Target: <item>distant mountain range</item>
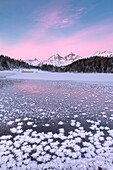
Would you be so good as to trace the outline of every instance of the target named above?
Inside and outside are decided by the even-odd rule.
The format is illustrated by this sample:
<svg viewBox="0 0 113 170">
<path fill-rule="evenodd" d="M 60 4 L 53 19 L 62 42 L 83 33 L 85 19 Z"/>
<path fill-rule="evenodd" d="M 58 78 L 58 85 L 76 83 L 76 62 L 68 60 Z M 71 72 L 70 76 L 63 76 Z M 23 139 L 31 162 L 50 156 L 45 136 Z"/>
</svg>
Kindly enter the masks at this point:
<svg viewBox="0 0 113 170">
<path fill-rule="evenodd" d="M 102 52 L 98 51 L 94 53 L 95 54 L 91 56 L 95 57 L 94 56 L 107 57 L 113 57 L 113 53 L 110 51 L 104 51 Z"/>
<path fill-rule="evenodd" d="M 55 66 L 51 65 L 47 65 L 47 64 L 40 66 L 40 69 L 45 71 L 58 72 L 77 72 L 78 74 L 78 72 L 82 73 L 80 72 L 87 73 L 94 73 L 92 72 L 98 73 L 96 72 L 101 73 L 113 73 L 113 56 L 112 52 L 106 51 L 102 52 L 97 52 L 90 56 L 82 58 L 80 57 L 75 60 L 75 61 L 70 64 L 60 67 Z"/>
<path fill-rule="evenodd" d="M 63 57 L 58 54 L 52 56 L 47 60 L 45 60 L 41 62 L 37 59 L 36 58 L 33 60 L 26 60 L 25 62 L 31 65 L 37 66 L 41 66 L 46 64 L 49 65 L 58 66 L 56 67 L 64 66 L 70 64 L 75 61 L 81 58 L 79 55 L 75 55 L 74 53 L 70 53 L 70 54 L 64 57 Z"/>
<path fill-rule="evenodd" d="M 105 73 L 113 73 L 113 53 L 109 51 L 106 51 L 100 52 L 99 51 L 88 57 L 81 57 L 72 53 L 64 57 L 60 56 L 59 54 L 51 56 L 49 59 L 42 62 L 40 62 L 36 59 L 32 60 L 29 60 L 29 64 L 25 62 L 20 60 L 16 60 L 11 58 L 7 56 L 0 55 L 0 70 L 5 70 L 22 68 L 26 68 L 31 69 L 29 68 L 34 68 L 46 71 L 57 72 L 79 72 L 90 73 L 94 72 Z"/>
<path fill-rule="evenodd" d="M 56 66 L 61 67 L 59 66 L 64 66 L 72 63 L 77 60 L 81 58 L 79 55 L 75 55 L 74 53 L 70 53 L 70 54 L 64 57 L 60 56 L 59 54 L 51 56 L 49 59 L 42 62 L 41 65 L 44 64 Z"/>
<path fill-rule="evenodd" d="M 72 52 L 64 57 L 63 57 L 58 54 L 54 55 L 49 58 L 47 59 L 49 60 L 45 60 L 41 62 L 36 58 L 32 60 L 26 60 L 25 62 L 29 64 L 30 65 L 37 66 L 48 65 L 52 65 L 57 67 L 64 66 L 68 65 L 78 60 L 92 57 L 96 56 L 103 57 L 113 57 L 113 53 L 109 51 L 104 51 L 102 52 L 98 51 L 93 54 L 94 55 L 82 57 L 78 55 L 76 55 L 73 53 Z"/>
</svg>

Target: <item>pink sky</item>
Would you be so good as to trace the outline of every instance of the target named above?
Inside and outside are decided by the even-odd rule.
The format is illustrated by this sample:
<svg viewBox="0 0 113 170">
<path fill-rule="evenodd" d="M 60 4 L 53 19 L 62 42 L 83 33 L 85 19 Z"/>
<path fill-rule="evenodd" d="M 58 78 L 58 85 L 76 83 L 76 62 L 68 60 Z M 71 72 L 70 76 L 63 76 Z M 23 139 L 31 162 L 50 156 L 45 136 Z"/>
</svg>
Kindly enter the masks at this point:
<svg viewBox="0 0 113 170">
<path fill-rule="evenodd" d="M 50 56 L 58 53 L 62 56 L 64 56 L 72 52 L 81 56 L 87 56 L 91 55 L 97 51 L 101 51 L 106 50 L 112 51 L 113 49 L 113 33 L 109 32 L 113 27 L 113 24 L 98 24 L 100 25 L 93 26 L 82 30 L 68 37 L 58 37 L 60 38 L 50 35 L 48 35 L 48 26 L 44 25 L 42 29 L 37 30 L 32 30 L 28 33 L 28 37 L 24 40 L 24 38 L 16 44 L 9 44 L 1 42 L 0 44 L 1 52 L 6 55 L 19 59 L 25 60 L 28 59 L 32 59 L 36 58 L 41 61 L 42 60 L 48 59 Z"/>
<path fill-rule="evenodd" d="M 11 0 L 11 2 L 5 1 L 1 1 L 0 9 L 1 13 L 0 18 L 0 54 L 9 56 L 13 58 L 25 60 L 30 59 L 36 58 L 41 61 L 47 59 L 51 56 L 57 54 L 57 53 L 63 56 L 67 55 L 72 52 L 81 56 L 88 56 L 93 54 L 97 51 L 113 51 L 113 17 L 112 13 L 113 9 L 113 3 L 111 0 L 109 3 L 106 1 L 100 2 L 102 1 L 79 0 L 81 1 L 71 0 L 49 0 L 45 1 L 37 0 L 29 1 L 24 0 L 23 2 L 19 1 Z"/>
</svg>

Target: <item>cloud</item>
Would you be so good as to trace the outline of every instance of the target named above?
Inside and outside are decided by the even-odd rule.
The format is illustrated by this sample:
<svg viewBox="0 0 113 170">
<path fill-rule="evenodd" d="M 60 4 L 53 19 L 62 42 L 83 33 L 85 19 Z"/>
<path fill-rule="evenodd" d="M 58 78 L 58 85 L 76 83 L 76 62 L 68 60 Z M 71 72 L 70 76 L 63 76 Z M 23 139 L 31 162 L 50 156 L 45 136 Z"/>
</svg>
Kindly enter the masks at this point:
<svg viewBox="0 0 113 170">
<path fill-rule="evenodd" d="M 80 12 L 85 10 L 85 8 L 78 8 L 80 9 L 76 10 Z"/>
<path fill-rule="evenodd" d="M 77 22 L 80 17 L 85 13 L 86 13 L 86 12 L 85 8 L 81 8 L 73 11 L 73 10 L 69 12 L 69 11 L 63 8 L 59 9 L 58 9 L 51 11 L 50 10 L 47 14 L 46 12 L 44 13 L 42 14 L 44 15 L 39 16 L 36 18 L 35 19 L 36 22 L 43 23 L 41 24 L 47 28 L 52 28 L 56 29 L 60 28 L 64 28 L 72 26 L 73 24 Z"/>
</svg>

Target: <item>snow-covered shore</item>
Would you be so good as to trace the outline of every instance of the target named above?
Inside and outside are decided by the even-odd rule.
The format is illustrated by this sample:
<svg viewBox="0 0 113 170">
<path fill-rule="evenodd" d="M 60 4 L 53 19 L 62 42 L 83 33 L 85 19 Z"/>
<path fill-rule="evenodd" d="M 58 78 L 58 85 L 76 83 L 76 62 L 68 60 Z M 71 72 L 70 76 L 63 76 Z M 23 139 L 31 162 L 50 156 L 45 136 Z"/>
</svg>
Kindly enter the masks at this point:
<svg viewBox="0 0 113 170">
<path fill-rule="evenodd" d="M 28 71 L 23 73 L 22 70 L 15 70 L 13 71 L 0 71 L 0 78 L 4 78 L 17 79 L 23 79 L 40 80 L 56 80 L 69 81 L 86 82 L 92 82 L 109 83 L 113 83 L 113 74 L 111 73 L 68 73 L 70 72 L 62 73 L 50 72 L 34 70 L 29 70 L 33 72 L 32 73 Z"/>
</svg>

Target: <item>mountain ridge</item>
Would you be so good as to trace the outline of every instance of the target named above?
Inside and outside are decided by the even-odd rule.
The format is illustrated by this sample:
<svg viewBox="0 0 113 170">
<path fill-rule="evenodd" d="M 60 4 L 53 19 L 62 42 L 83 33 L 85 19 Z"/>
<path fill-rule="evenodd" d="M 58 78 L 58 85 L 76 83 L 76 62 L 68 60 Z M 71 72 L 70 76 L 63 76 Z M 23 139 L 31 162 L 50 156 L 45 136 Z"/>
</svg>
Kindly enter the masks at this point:
<svg viewBox="0 0 113 170">
<path fill-rule="evenodd" d="M 59 67 L 61 66 L 65 66 L 74 62 L 81 59 L 83 59 L 87 58 L 85 59 L 96 56 L 103 57 L 113 57 L 113 53 L 110 51 L 98 51 L 93 54 L 94 55 L 86 56 L 82 57 L 78 55 L 75 55 L 75 54 L 71 52 L 71 53 L 63 57 L 60 55 L 59 54 L 53 55 L 46 60 L 40 62 L 36 57 L 34 60 L 26 60 L 25 62 L 29 64 L 30 65 L 37 66 L 41 66 L 47 64 L 47 65 L 51 65 Z"/>
<path fill-rule="evenodd" d="M 65 62 L 67 59 L 68 63 L 67 61 L 68 64 L 63 66 L 56 66 L 57 62 L 56 64 L 55 62 L 55 66 L 51 64 L 51 63 L 42 64 L 41 66 L 33 66 L 28 64 L 23 61 L 14 59 L 7 56 L 1 55 L 0 56 L 0 70 L 6 70 L 22 68 L 26 68 L 31 69 L 29 68 L 34 68 L 46 71 L 57 72 L 68 72 L 66 71 L 73 72 L 84 72 L 84 73 L 88 72 L 90 73 L 95 72 L 103 73 L 101 72 L 108 73 L 113 73 L 113 53 L 109 51 L 106 51 L 102 52 L 97 52 L 93 55 L 89 57 L 85 57 L 83 58 L 72 53 L 71 53 L 64 58 L 59 55 L 59 54 L 51 56 L 48 60 L 53 62 L 55 60 L 58 62 L 64 60 L 65 58 Z M 39 60 L 35 59 L 34 61 L 36 62 Z M 30 60 L 31 61 L 32 63 L 32 60 Z M 71 61 L 70 63 L 68 62 Z M 60 63 L 61 65 L 61 62 Z"/>
<path fill-rule="evenodd" d="M 67 55 L 64 57 L 60 56 L 59 54 L 53 55 L 46 60 L 45 60 L 41 62 L 38 61 L 39 60 L 35 58 L 34 60 L 28 60 L 24 61 L 31 65 L 34 65 L 34 62 L 37 61 L 37 67 L 38 66 L 45 65 L 45 64 L 49 65 L 58 66 L 59 67 L 60 66 L 64 66 L 70 64 L 78 59 L 82 58 L 78 55 L 75 55 L 75 54 L 71 52 L 71 53 Z M 36 67 L 36 64 L 35 65 Z"/>
</svg>

